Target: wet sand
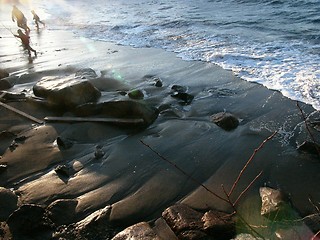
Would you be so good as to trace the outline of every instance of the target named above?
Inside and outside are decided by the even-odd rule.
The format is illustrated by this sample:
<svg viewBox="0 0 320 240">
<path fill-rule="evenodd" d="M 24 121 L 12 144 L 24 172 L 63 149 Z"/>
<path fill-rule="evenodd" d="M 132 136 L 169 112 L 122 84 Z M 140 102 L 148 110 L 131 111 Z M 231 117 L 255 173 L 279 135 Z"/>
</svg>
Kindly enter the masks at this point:
<svg viewBox="0 0 320 240">
<path fill-rule="evenodd" d="M 10 33 L 1 28 L 0 57 L 1 68 L 8 71 L 15 84 L 9 91 L 26 94 L 27 100 L 11 100 L 6 103 L 41 120 L 48 116 L 70 116 L 69 112 L 49 109 L 40 101 L 30 100 L 33 96 L 32 86 L 44 76 L 73 76 L 78 69 L 92 68 L 99 76 L 89 81 L 103 93 L 98 102 L 130 99 L 119 93 L 137 89 L 144 91 L 144 98 L 138 101 L 159 109 L 159 116 L 147 129 L 124 128 L 102 123 L 49 123 L 37 124 L 0 106 L 0 164 L 7 165 L 7 169 L 0 174 L 0 186 L 13 189 L 19 197 L 19 204 L 36 204 L 45 207 L 60 199 L 76 200 L 75 208 L 71 210 L 69 222 L 79 221 L 98 209 L 111 205 L 110 223 L 123 227 L 142 221 L 157 219 L 165 208 L 177 202 L 182 202 L 196 209 L 205 210 L 210 208 L 232 212 L 231 206 L 220 200 L 190 179 L 190 175 L 211 190 L 223 196 L 221 185 L 226 189 L 230 189 L 237 176 L 256 148 L 270 135 L 278 131 L 275 137 L 264 145 L 246 170 L 231 198 L 235 199 L 259 172 L 263 172 L 242 199 L 237 207 L 245 209 L 243 215 L 250 220 L 251 214 L 259 219 L 259 187 L 266 186 L 281 189 L 290 199 L 293 208 L 302 217 L 315 212 L 314 207 L 309 201 L 310 195 L 316 204 L 320 201 L 319 183 L 320 179 L 319 171 L 320 167 L 319 156 L 298 151 L 297 146 L 310 137 L 296 102 L 284 97 L 278 92 L 269 90 L 257 84 L 249 83 L 235 77 L 233 73 L 208 63 L 183 61 L 173 54 L 157 49 L 136 49 L 105 42 L 98 42 L 74 36 L 67 32 L 49 29 L 31 32 L 32 46 L 38 51 L 38 57 L 29 59 L 18 42 L 11 37 Z M 224 111 L 234 114 L 240 121 L 239 126 L 230 132 L 224 130 L 211 121 L 211 115 Z M 194 98 L 190 104 L 183 104 L 171 95 L 173 85 L 183 86 Z M 61 164 L 69 166 L 72 171 L 68 178 L 61 177 L 54 169 Z M 305 114 L 316 120 L 320 115 L 310 106 L 300 103 Z M 165 161 L 143 144 L 141 140 L 154 150 L 186 172 L 187 176 Z M 57 145 L 57 137 L 73 142 L 71 148 L 63 149 Z M 104 155 L 97 159 L 95 153 L 98 144 Z M 155 87 L 154 79 L 161 80 L 163 87 Z M 312 128 L 315 137 L 319 141 L 319 132 Z M 248 211 L 248 205 L 254 207 Z"/>
</svg>

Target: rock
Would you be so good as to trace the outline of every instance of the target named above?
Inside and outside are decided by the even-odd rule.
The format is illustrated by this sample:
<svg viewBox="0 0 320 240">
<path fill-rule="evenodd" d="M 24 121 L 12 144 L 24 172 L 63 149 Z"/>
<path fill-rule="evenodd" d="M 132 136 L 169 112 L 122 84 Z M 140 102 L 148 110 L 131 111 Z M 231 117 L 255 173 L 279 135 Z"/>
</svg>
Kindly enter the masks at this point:
<svg viewBox="0 0 320 240">
<path fill-rule="evenodd" d="M 144 98 L 144 94 L 141 90 L 135 89 L 137 90 L 133 90 L 128 93 L 128 95 L 131 99 L 140 100 Z"/>
<path fill-rule="evenodd" d="M 112 240 L 161 240 L 153 230 L 147 222 L 142 222 L 138 223 L 125 229 L 112 238 Z"/>
<path fill-rule="evenodd" d="M 162 239 L 178 240 L 177 236 L 176 236 L 172 230 L 163 218 L 160 218 L 155 221 L 153 229 L 158 236 Z"/>
<path fill-rule="evenodd" d="M 7 223 L 13 236 L 30 236 L 34 235 L 39 236 L 44 232 L 49 232 L 53 226 L 51 221 L 46 217 L 46 213 L 45 209 L 37 205 L 30 204 L 26 204 L 21 206 L 10 215 L 7 221 Z"/>
<path fill-rule="evenodd" d="M 230 131 L 238 127 L 239 123 L 239 121 L 233 114 L 225 112 L 219 112 L 221 113 L 217 113 L 211 116 L 211 121 L 213 122 L 223 129 L 227 131 Z"/>
<path fill-rule="evenodd" d="M 10 190 L 2 187 L 0 187 L 0 210 L 1 208 L 0 215 L 0 221 L 6 221 L 10 214 L 11 214 L 18 208 L 17 203 L 18 205 L 18 198 L 13 191 Z"/>
<path fill-rule="evenodd" d="M 187 91 L 187 87 L 178 85 L 173 85 L 171 88 L 172 91 L 174 92 L 181 93 L 185 93 Z"/>
<path fill-rule="evenodd" d="M 6 171 L 8 166 L 6 165 L 8 164 L 0 164 L 0 174 L 5 172 Z"/>
<path fill-rule="evenodd" d="M 82 80 L 79 78 L 75 78 L 70 76 L 61 79 L 60 77 L 45 77 L 40 80 L 37 84 L 33 86 L 33 91 L 35 95 L 39 97 L 46 98 L 48 102 L 54 106 L 71 109 L 79 105 L 91 102 L 96 102 L 101 95 L 101 92 L 90 83 L 86 80 Z"/>
<path fill-rule="evenodd" d="M 47 215 L 56 226 L 71 224 L 75 219 L 75 212 L 78 201 L 74 199 L 59 199 L 50 204 L 47 208 L 48 213 Z"/>
<path fill-rule="evenodd" d="M 284 211 L 285 202 L 283 193 L 278 190 L 273 189 L 268 187 L 261 187 L 259 190 L 262 203 L 261 210 L 261 215 L 269 218 L 274 220 L 274 216 L 279 216 L 280 218 L 281 213 L 279 212 Z"/>
<path fill-rule="evenodd" d="M 64 150 L 71 148 L 73 146 L 73 142 L 67 139 L 63 138 L 59 136 L 56 141 L 57 141 L 57 145 L 59 146 L 59 149 L 63 149 Z"/>
<path fill-rule="evenodd" d="M 95 159 L 99 159 L 103 157 L 105 153 L 103 150 L 101 145 L 97 145 L 95 148 L 95 150 L 94 155 Z"/>
<path fill-rule="evenodd" d="M 148 126 L 154 122 L 158 116 L 159 111 L 155 108 L 147 105 L 143 103 L 132 101 L 114 101 L 106 102 L 95 104 L 96 103 L 85 104 L 76 108 L 74 112 L 77 116 L 84 117 L 90 116 L 105 117 L 123 118 L 130 119 L 143 119 L 145 123 L 133 124 L 131 125 L 144 127 Z M 118 124 L 120 127 L 124 124 Z M 124 126 L 128 126 L 131 124 L 126 124 Z"/>
<path fill-rule="evenodd" d="M 2 79 L 8 77 L 9 77 L 9 73 L 5 70 L 4 69 L 0 69 L 0 79 Z"/>
<path fill-rule="evenodd" d="M 177 235 L 179 239 L 201 239 L 208 236 L 203 230 L 203 223 L 202 218 L 203 214 L 192 209 L 186 205 L 182 204 L 176 204 L 166 209 L 162 214 L 162 216 L 173 231 Z"/>
<path fill-rule="evenodd" d="M 3 240 L 11 240 L 13 239 L 9 229 L 9 227 L 6 222 L 0 222 L 0 239 Z"/>
<path fill-rule="evenodd" d="M 193 101 L 194 97 L 193 95 L 187 93 L 181 92 L 176 92 L 172 94 L 171 93 L 171 97 L 176 98 L 182 100 L 180 103 L 180 104 L 185 105 L 189 105 Z"/>
<path fill-rule="evenodd" d="M 236 222 L 235 218 L 230 216 L 231 215 L 223 212 L 222 212 L 210 210 L 210 211 L 206 212 L 202 218 L 203 223 L 204 221 L 204 226 L 203 228 L 206 232 L 208 234 L 215 239 L 230 239 L 235 236 L 236 232 Z"/>
<path fill-rule="evenodd" d="M 1 79 L 0 82 L 0 90 L 4 90 L 9 89 L 14 86 L 10 83 L 10 82 L 5 79 Z"/>
<path fill-rule="evenodd" d="M 111 206 L 107 206 L 104 208 L 96 211 L 91 214 L 84 219 L 76 223 L 69 225 L 65 228 L 58 229 L 58 232 L 54 233 L 53 238 L 54 239 L 102 239 L 101 236 L 103 236 L 103 239 L 109 239 L 116 234 L 119 230 L 114 228 L 109 225 L 109 218 L 111 210 Z"/>
<path fill-rule="evenodd" d="M 93 79 L 97 77 L 97 75 L 95 71 L 93 69 L 89 68 L 84 68 L 86 69 L 81 69 L 76 72 L 75 75 L 75 76 L 80 78 L 83 79 Z"/>
<path fill-rule="evenodd" d="M 54 169 L 58 176 L 62 178 L 69 178 L 71 174 L 71 171 L 69 167 L 65 165 L 59 165 L 54 168 L 56 169 Z"/>
<path fill-rule="evenodd" d="M 320 145 L 319 145 L 316 143 L 308 141 L 305 141 L 296 148 L 300 151 L 301 151 L 312 154 L 318 154 L 319 156 L 320 152 Z"/>
<path fill-rule="evenodd" d="M 160 80 L 162 79 L 155 79 L 155 81 L 154 85 L 157 87 L 162 87 L 163 85 L 162 81 Z"/>
</svg>

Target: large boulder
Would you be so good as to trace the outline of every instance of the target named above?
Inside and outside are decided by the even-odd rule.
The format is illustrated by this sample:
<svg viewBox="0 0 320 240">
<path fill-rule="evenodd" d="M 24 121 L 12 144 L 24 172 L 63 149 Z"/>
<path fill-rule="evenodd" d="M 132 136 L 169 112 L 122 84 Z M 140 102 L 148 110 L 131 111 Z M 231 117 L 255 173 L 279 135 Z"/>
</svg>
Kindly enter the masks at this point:
<svg viewBox="0 0 320 240">
<path fill-rule="evenodd" d="M 96 88 L 88 81 L 80 78 L 76 78 L 72 76 L 68 76 L 63 78 L 56 76 L 51 77 L 44 77 L 33 87 L 33 91 L 36 96 L 47 99 L 49 103 L 55 106 L 64 108 L 71 109 L 79 105 L 91 102 L 96 102 L 99 98 L 101 96 L 101 92 Z"/>
</svg>

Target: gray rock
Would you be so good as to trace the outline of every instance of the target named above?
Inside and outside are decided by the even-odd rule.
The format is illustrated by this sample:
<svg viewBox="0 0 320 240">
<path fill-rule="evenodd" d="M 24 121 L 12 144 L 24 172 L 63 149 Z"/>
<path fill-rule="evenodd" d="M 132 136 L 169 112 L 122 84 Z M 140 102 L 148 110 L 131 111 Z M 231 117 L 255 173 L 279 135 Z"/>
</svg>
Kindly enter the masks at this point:
<svg viewBox="0 0 320 240">
<path fill-rule="evenodd" d="M 0 79 L 1 79 L 5 78 L 9 76 L 9 74 L 6 70 L 2 69 L 0 69 Z"/>
<path fill-rule="evenodd" d="M 0 210 L 1 208 L 0 215 L 0 221 L 5 221 L 9 216 L 11 214 L 18 208 L 17 203 L 18 205 L 18 198 L 13 191 L 10 190 L 2 187 L 0 187 Z"/>
<path fill-rule="evenodd" d="M 261 215 L 272 219 L 275 215 L 276 215 L 280 216 L 279 212 L 284 210 L 285 201 L 283 193 L 278 190 L 273 189 L 268 187 L 261 187 L 259 190 L 262 203 L 261 210 Z"/>
<path fill-rule="evenodd" d="M 238 118 L 233 115 L 233 114 L 225 112 L 219 112 L 221 113 L 217 113 L 211 116 L 211 121 L 213 122 L 223 129 L 227 131 L 230 131 L 238 127 L 239 123 L 239 122 Z"/>
<path fill-rule="evenodd" d="M 33 87 L 33 91 L 36 96 L 41 97 L 47 99 L 49 103 L 55 106 L 71 109 L 79 105 L 91 102 L 96 102 L 101 95 L 101 92 L 93 86 L 90 82 L 69 76 L 61 79 L 60 77 L 44 77 Z"/>
<path fill-rule="evenodd" d="M 112 238 L 112 240 L 161 240 L 153 230 L 147 222 L 142 222 L 138 223 L 125 229 Z"/>
<path fill-rule="evenodd" d="M 93 79 L 97 77 L 97 75 L 95 71 L 93 69 L 89 68 L 84 68 L 86 69 L 81 69 L 76 72 L 75 76 L 80 78 L 83 79 Z"/>
</svg>

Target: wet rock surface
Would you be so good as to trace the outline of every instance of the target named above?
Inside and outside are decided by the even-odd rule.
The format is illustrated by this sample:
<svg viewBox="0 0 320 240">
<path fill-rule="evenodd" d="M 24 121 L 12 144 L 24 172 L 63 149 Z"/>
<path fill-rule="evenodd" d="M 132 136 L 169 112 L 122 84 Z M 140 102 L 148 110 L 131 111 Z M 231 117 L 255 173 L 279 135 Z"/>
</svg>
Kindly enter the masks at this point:
<svg viewBox="0 0 320 240">
<path fill-rule="evenodd" d="M 33 91 L 36 96 L 44 98 L 48 100 L 48 102 L 55 106 L 64 107 L 68 109 L 71 109 L 82 104 L 90 102 L 95 102 L 101 97 L 101 92 L 97 89 L 88 81 L 73 77 L 73 76 L 63 78 L 59 77 L 44 77 L 33 87 Z"/>
<path fill-rule="evenodd" d="M 213 115 L 211 117 L 212 122 L 213 122 L 223 129 L 227 131 L 230 131 L 238 127 L 239 123 L 239 122 L 238 118 L 233 115 L 233 114 L 225 112 L 221 112 Z"/>
</svg>

